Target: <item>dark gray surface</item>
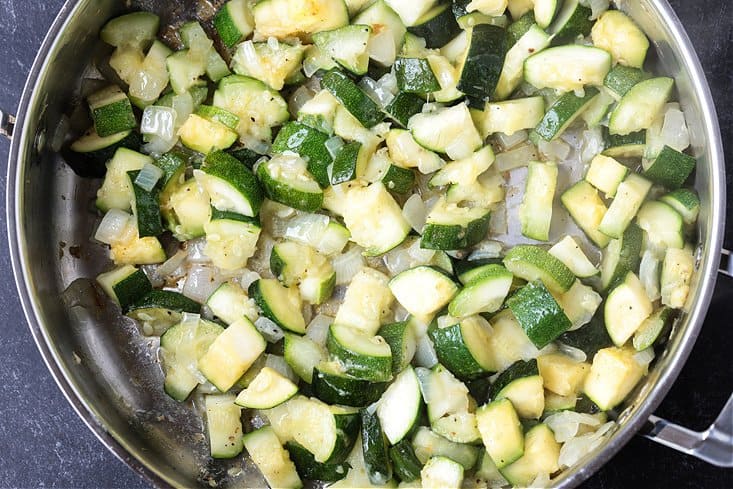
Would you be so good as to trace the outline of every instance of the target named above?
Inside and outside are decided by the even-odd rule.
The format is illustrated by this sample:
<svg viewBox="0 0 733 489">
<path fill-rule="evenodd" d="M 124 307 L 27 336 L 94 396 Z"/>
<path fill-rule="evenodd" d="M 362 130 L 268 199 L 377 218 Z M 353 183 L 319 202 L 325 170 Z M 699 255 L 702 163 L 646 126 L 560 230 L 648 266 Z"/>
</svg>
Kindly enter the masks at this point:
<svg viewBox="0 0 733 489">
<path fill-rule="evenodd" d="M 7 249 L 4 245 L 0 249 L 0 274 L 5 280 L 5 291 L 0 297 L 0 324 L 4 325 L 0 345 L 0 378 L 5 384 L 0 394 L 0 487 L 88 487 L 92 488 L 145 487 L 145 483 L 107 451 L 85 427 L 60 393 L 36 350 L 16 296 Z M 659 414 L 700 429 L 709 424 L 723 405 L 733 386 L 733 375 L 729 353 L 733 347 L 729 324 L 733 306 L 728 299 L 733 291 L 733 283 L 724 280 L 719 287 L 706 325 L 691 358 L 672 391 L 659 410 Z M 714 468 L 641 438 L 635 438 L 617 457 L 587 483 L 588 488 L 652 487 L 733 488 L 733 472 Z M 703 62 L 719 111 L 727 159 L 733 162 L 733 61 L 733 4 L 727 0 L 671 0 L 685 24 Z M 0 0 L 0 45 L 3 61 L 0 71 L 0 108 L 13 112 L 17 104 L 25 78 L 44 34 L 62 4 L 62 0 Z M 0 138 L 0 161 L 6 161 L 9 144 Z M 3 170 L 0 174 L 3 203 L 6 177 Z M 5 227 L 4 211 L 0 218 L 3 231 Z"/>
</svg>

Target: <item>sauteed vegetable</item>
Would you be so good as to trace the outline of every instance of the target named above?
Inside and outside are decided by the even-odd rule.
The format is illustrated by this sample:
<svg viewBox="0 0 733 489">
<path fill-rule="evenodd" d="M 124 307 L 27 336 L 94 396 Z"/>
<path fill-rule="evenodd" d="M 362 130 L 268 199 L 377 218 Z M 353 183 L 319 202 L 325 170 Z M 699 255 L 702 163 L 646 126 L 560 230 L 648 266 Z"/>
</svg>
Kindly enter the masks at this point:
<svg viewBox="0 0 733 489">
<path fill-rule="evenodd" d="M 93 125 L 66 152 L 70 165 L 82 176 L 103 178 L 95 204 L 102 218 L 93 239 L 109 247 L 113 266 L 96 280 L 125 314 L 139 323 L 141 334 L 160 338 L 160 361 L 171 402 L 200 398 L 212 458 L 233 458 L 245 451 L 272 487 L 299 487 L 307 480 L 320 480 L 338 487 L 461 487 L 542 486 L 603 442 L 625 400 L 642 379 L 686 302 L 695 265 L 693 248 L 700 201 L 690 184 L 695 167 L 683 111 L 674 100 L 674 80 L 644 70 L 650 42 L 629 17 L 602 0 L 376 0 L 231 0 L 212 17 L 164 27 L 153 13 L 135 12 L 110 20 L 100 32 L 112 55 L 98 67 L 105 80 L 86 96 Z"/>
</svg>

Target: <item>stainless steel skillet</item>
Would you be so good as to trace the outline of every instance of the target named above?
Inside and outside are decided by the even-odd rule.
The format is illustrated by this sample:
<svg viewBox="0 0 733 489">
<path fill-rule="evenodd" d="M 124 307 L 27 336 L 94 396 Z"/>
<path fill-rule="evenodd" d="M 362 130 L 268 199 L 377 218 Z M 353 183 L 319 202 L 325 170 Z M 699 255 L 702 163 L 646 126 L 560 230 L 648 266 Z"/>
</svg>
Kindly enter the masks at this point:
<svg viewBox="0 0 733 489">
<path fill-rule="evenodd" d="M 134 327 L 102 304 L 84 308 L 69 302 L 63 292 L 76 278 L 96 275 L 106 260 L 105 251 L 88 243 L 96 224 L 87 210 L 97 188 L 75 177 L 55 153 L 55 135 L 62 117 L 75 105 L 88 61 L 100 48 L 96 37 L 100 27 L 111 17 L 127 9 L 151 9 L 162 15 L 164 23 L 192 17 L 206 7 L 206 2 L 150 0 L 124 2 L 112 0 L 70 0 L 65 4 L 39 52 L 21 102 L 8 167 L 8 213 L 9 241 L 20 294 L 34 337 L 54 377 L 74 408 L 106 446 L 155 485 L 190 486 L 215 481 L 250 487 L 264 487 L 264 482 L 251 466 L 238 475 L 207 462 L 199 418 L 163 395 L 154 344 L 138 336 Z M 643 386 L 637 390 L 619 417 L 619 428 L 605 444 L 556 481 L 560 487 L 575 487 L 612 457 L 649 418 L 656 425 L 649 436 L 721 464 L 733 464 L 729 439 L 733 430 L 733 405 L 729 402 L 716 430 L 698 436 L 650 416 L 674 381 L 692 347 L 708 307 L 717 270 L 724 224 L 725 180 L 723 159 L 717 120 L 704 76 L 687 36 L 667 3 L 661 0 L 622 1 L 622 6 L 643 28 L 656 45 L 658 71 L 674 77 L 691 129 L 694 154 L 698 157 L 697 188 L 701 196 L 699 266 L 688 314 L 677 324 L 673 336 Z M 2 117 L 3 127 L 10 128 L 9 118 Z"/>
</svg>

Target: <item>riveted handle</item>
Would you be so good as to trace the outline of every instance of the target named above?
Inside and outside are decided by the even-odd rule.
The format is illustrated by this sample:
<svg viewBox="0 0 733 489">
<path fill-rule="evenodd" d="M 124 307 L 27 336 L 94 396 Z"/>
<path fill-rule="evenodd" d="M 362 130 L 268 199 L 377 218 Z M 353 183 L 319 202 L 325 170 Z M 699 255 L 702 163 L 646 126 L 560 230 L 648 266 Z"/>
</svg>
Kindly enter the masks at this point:
<svg viewBox="0 0 733 489">
<path fill-rule="evenodd" d="M 15 116 L 11 115 L 0 109 L 0 136 L 3 136 L 9 139 L 12 138 L 13 133 L 16 120 Z"/>
</svg>

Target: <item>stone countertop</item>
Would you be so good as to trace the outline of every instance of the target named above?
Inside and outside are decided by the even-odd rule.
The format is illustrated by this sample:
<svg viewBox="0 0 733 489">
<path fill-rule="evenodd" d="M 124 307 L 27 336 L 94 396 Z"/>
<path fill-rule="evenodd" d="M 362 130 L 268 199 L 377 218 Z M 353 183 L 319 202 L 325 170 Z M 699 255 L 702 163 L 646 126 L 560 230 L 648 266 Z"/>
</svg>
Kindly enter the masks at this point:
<svg viewBox="0 0 733 489">
<path fill-rule="evenodd" d="M 11 267 L 7 249 L 0 248 L 0 275 L 6 281 L 6 293 L 0 297 L 0 321 L 4 330 L 0 344 L 0 377 L 5 384 L 0 394 L 0 487 L 124 488 L 147 487 L 146 483 L 108 452 L 79 419 L 56 386 L 35 347 L 14 289 Z M 721 279 L 706 324 L 690 359 L 672 390 L 658 410 L 658 414 L 696 429 L 703 429 L 712 422 L 733 388 L 733 376 L 729 354 L 733 347 L 728 321 L 733 313 L 733 306 L 728 299 L 733 291 L 733 280 Z M 582 487 L 589 488 L 645 487 L 650 488 L 716 488 L 733 487 L 733 471 L 719 469 L 636 436 L 617 456 Z M 733 3 L 727 0 L 670 0 L 687 29 L 704 66 L 718 109 L 727 161 L 733 160 L 733 60 Z M 44 35 L 62 4 L 62 0 L 27 1 L 0 0 L 0 40 L 5 60 L 0 72 L 0 107 L 12 113 L 17 105 L 25 79 Z M 6 160 L 9 148 L 8 141 L 0 137 L 0 160 Z M 0 186 L 4 198 L 6 175 L 2 172 Z M 733 244 L 733 233 L 728 232 L 727 241 L 729 249 Z M 5 217 L 3 212 L 0 218 L 5 228 Z M 728 173 L 728 188 L 733 177 Z"/>
</svg>

